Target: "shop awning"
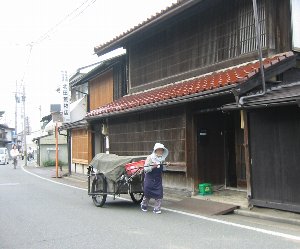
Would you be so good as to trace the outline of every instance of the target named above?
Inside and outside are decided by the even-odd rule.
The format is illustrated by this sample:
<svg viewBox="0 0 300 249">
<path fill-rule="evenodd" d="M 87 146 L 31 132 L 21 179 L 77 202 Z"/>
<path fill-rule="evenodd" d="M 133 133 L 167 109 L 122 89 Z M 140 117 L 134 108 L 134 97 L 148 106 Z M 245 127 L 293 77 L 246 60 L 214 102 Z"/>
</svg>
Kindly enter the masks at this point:
<svg viewBox="0 0 300 249">
<path fill-rule="evenodd" d="M 87 128 L 88 126 L 88 124 L 86 120 L 83 119 L 75 122 L 66 123 L 63 123 L 59 128 L 60 131 L 65 130 L 76 129 L 83 128 Z"/>
</svg>

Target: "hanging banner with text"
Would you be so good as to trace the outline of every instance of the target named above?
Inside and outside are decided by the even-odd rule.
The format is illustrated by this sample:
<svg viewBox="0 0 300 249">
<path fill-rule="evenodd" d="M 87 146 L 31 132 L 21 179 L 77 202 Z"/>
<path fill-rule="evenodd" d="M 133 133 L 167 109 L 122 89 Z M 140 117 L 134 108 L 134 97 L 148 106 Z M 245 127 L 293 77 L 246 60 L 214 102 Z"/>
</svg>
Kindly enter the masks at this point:
<svg viewBox="0 0 300 249">
<path fill-rule="evenodd" d="M 68 78 L 67 71 L 61 71 L 62 77 L 61 91 L 63 100 L 62 106 L 63 122 L 65 123 L 70 122 L 70 104 L 69 87 L 69 82 Z"/>
</svg>

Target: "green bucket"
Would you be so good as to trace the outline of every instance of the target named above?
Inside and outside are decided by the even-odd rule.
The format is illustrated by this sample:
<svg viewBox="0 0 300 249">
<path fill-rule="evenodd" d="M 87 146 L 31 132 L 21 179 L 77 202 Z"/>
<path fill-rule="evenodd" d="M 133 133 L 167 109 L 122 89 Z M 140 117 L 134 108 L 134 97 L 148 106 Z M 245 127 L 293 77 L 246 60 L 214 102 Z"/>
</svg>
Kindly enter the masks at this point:
<svg viewBox="0 0 300 249">
<path fill-rule="evenodd" d="M 213 191 L 212 190 L 212 184 L 210 183 L 203 183 L 199 184 L 199 195 L 211 195 Z"/>
</svg>

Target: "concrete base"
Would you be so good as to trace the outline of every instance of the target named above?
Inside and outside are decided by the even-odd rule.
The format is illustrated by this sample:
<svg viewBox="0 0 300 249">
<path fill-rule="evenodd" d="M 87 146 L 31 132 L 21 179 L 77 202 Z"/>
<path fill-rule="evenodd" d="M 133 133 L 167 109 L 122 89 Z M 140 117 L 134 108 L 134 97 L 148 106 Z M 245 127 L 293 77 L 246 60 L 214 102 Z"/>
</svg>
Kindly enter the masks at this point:
<svg viewBox="0 0 300 249">
<path fill-rule="evenodd" d="M 79 164 L 75 163 L 77 164 L 72 163 L 71 168 L 71 172 L 74 173 L 83 174 L 87 174 L 87 168 L 88 166 L 83 164 Z"/>
<path fill-rule="evenodd" d="M 254 218 L 267 220 L 277 222 L 285 223 L 289 224 L 300 225 L 300 214 L 284 211 L 267 208 L 261 208 L 255 207 L 250 210 L 251 209 L 236 209 L 233 213 L 240 215 Z"/>
<path fill-rule="evenodd" d="M 207 195 L 203 196 L 198 194 L 191 197 L 194 198 L 218 202 L 228 204 L 233 204 L 238 206 L 242 208 L 248 208 L 248 205 L 247 192 L 238 190 L 226 189 L 224 190 L 214 191 L 212 195 Z"/>
</svg>

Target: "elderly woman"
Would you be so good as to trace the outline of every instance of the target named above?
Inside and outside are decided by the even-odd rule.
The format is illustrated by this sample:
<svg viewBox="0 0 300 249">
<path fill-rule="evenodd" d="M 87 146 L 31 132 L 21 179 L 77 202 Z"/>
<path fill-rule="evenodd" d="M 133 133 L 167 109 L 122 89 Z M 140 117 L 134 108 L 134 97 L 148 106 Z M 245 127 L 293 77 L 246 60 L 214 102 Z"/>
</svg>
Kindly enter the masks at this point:
<svg viewBox="0 0 300 249">
<path fill-rule="evenodd" d="M 160 143 L 156 143 L 153 150 L 152 154 L 148 156 L 145 162 L 144 169 L 145 174 L 144 183 L 144 196 L 142 201 L 141 206 L 142 211 L 146 212 L 148 207 L 149 202 L 151 198 L 155 199 L 155 203 L 153 212 L 157 214 L 161 214 L 161 204 L 163 196 L 162 176 L 163 168 L 162 164 L 164 163 L 166 158 L 168 155 L 168 149 L 164 145 Z"/>
</svg>

